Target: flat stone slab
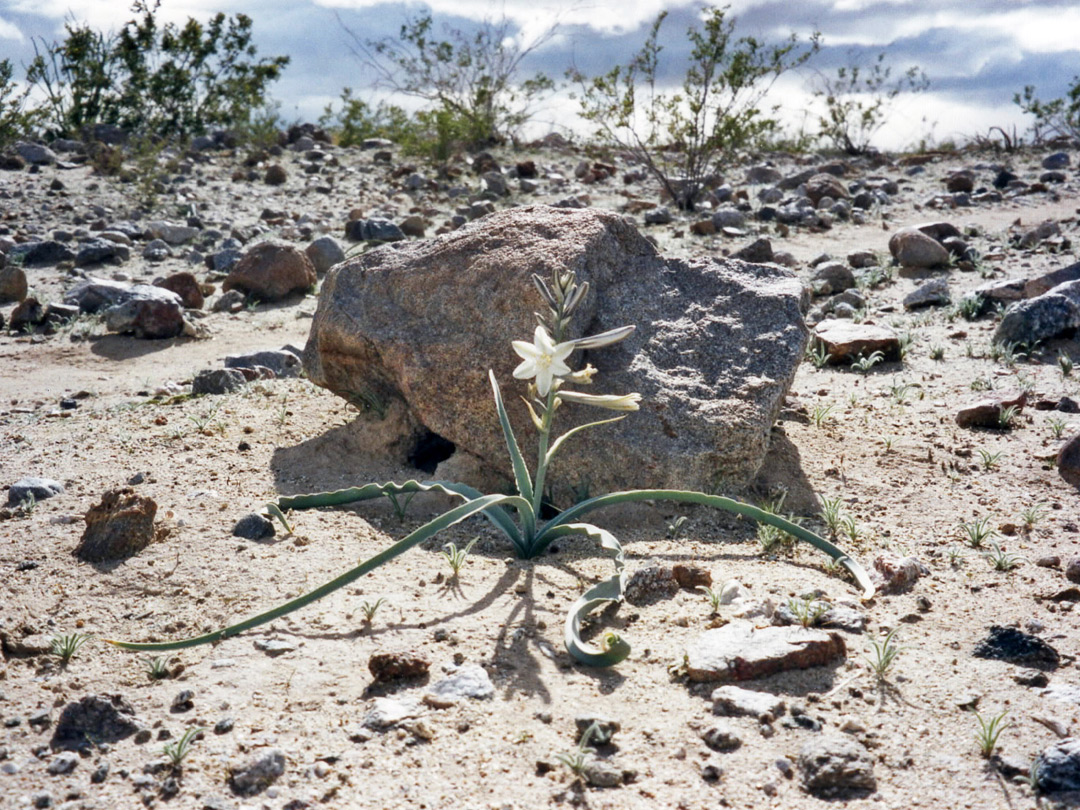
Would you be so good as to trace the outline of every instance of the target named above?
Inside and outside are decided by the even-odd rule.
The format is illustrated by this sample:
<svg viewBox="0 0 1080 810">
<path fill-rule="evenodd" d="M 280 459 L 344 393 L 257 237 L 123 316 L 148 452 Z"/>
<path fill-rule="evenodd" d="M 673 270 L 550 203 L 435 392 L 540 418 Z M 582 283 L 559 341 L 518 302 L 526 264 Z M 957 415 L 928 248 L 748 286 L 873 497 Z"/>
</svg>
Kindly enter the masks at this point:
<svg viewBox="0 0 1080 810">
<path fill-rule="evenodd" d="M 842 637 L 837 633 L 799 627 L 771 627 L 757 628 L 750 621 L 737 621 L 720 628 L 710 630 L 697 637 L 687 650 L 687 668 L 689 679 L 698 682 L 750 680 L 779 672 L 821 666 L 846 656 L 846 646 Z"/>
<path fill-rule="evenodd" d="M 783 699 L 770 693 L 751 690 L 731 685 L 717 687 L 711 694 L 714 714 L 726 716 L 751 716 L 759 719 L 768 716 L 775 718 L 785 713 L 786 705 Z"/>
<path fill-rule="evenodd" d="M 446 708 L 464 699 L 488 699 L 494 696 L 494 686 L 486 671 L 480 665 L 465 665 L 452 675 L 435 683 L 424 696 L 425 703 L 437 708 Z"/>
<path fill-rule="evenodd" d="M 877 351 L 881 351 L 886 361 L 899 359 L 899 338 L 893 330 L 886 327 L 869 324 L 859 324 L 843 319 L 831 319 L 820 323 L 814 330 L 815 340 L 825 347 L 831 363 L 852 362 L 863 356 L 868 356 Z"/>
</svg>

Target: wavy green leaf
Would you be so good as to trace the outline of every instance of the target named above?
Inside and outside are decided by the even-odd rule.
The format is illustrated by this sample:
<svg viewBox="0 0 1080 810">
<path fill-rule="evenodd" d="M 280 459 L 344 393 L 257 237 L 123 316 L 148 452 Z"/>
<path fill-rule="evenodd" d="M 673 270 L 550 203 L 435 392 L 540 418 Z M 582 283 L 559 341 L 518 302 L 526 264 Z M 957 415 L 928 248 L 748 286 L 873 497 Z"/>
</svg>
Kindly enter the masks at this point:
<svg viewBox="0 0 1080 810">
<path fill-rule="evenodd" d="M 551 532 L 557 527 L 596 509 L 622 503 L 658 500 L 694 503 L 721 509 L 776 526 L 791 535 L 818 548 L 850 572 L 863 592 L 861 599 L 866 600 L 873 598 L 876 588 L 865 569 L 838 547 L 815 533 L 788 520 L 747 503 L 724 497 L 697 492 L 677 490 L 634 490 L 598 496 L 581 502 L 565 510 L 542 528 L 533 544 L 534 553 L 540 553 L 552 540 Z"/>
<path fill-rule="evenodd" d="M 113 640 L 105 640 L 114 646 L 137 651 L 163 651 L 187 648 L 215 642 L 238 634 L 244 631 L 272 621 L 307 605 L 349 584 L 443 530 L 485 510 L 505 504 L 519 509 L 529 507 L 528 502 L 518 496 L 488 495 L 461 504 L 420 527 L 396 543 L 341 575 L 308 593 L 267 611 L 222 629 L 191 638 L 176 641 L 142 643 Z"/>
</svg>

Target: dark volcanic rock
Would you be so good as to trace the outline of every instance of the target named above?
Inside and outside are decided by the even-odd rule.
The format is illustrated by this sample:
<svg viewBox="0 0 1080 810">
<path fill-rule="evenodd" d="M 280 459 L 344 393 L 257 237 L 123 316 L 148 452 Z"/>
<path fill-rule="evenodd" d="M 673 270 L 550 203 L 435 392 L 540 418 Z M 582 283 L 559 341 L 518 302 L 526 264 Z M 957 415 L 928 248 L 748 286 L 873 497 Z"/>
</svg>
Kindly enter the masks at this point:
<svg viewBox="0 0 1080 810">
<path fill-rule="evenodd" d="M 78 545 L 73 553 L 82 560 L 90 562 L 100 562 L 126 558 L 138 553 L 155 539 L 154 519 L 158 505 L 150 498 L 138 495 L 130 488 L 106 491 L 100 503 L 89 510 L 86 515 L 86 528 Z"/>
<path fill-rule="evenodd" d="M 991 627 L 988 637 L 977 644 L 973 653 L 975 657 L 1008 661 L 1008 662 L 1043 669 L 1056 669 L 1060 663 L 1060 656 L 1052 646 L 1040 638 L 1015 628 L 996 626 Z"/>
</svg>

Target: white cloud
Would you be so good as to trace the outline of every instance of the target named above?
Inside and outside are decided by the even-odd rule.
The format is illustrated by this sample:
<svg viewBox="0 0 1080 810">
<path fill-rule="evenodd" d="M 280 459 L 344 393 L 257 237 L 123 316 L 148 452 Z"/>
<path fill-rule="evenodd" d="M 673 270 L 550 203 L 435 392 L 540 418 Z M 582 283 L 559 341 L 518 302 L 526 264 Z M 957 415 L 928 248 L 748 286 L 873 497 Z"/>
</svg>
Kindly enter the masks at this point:
<svg viewBox="0 0 1080 810">
<path fill-rule="evenodd" d="M 14 24 L 0 17 L 0 39 L 9 39 L 21 42 L 26 39 L 21 30 Z"/>
</svg>

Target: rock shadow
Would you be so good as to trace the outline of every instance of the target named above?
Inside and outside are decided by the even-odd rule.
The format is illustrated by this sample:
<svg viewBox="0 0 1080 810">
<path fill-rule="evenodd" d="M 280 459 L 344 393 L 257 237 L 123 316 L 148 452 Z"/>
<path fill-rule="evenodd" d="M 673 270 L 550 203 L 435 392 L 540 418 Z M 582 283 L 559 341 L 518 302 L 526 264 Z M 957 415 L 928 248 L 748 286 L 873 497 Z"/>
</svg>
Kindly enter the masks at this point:
<svg viewBox="0 0 1080 810">
<path fill-rule="evenodd" d="M 125 335 L 109 334 L 91 338 L 91 353 L 107 359 L 117 361 L 129 360 L 173 348 L 183 343 L 191 340 L 191 338 L 181 337 L 162 339 L 143 339 Z"/>
<path fill-rule="evenodd" d="M 779 429 L 774 426 L 770 438 L 770 444 L 761 468 L 753 483 L 753 488 L 764 492 L 785 491 L 784 510 L 799 514 L 813 514 L 821 508 L 818 498 L 802 468 L 799 450 L 793 442 Z"/>
</svg>

